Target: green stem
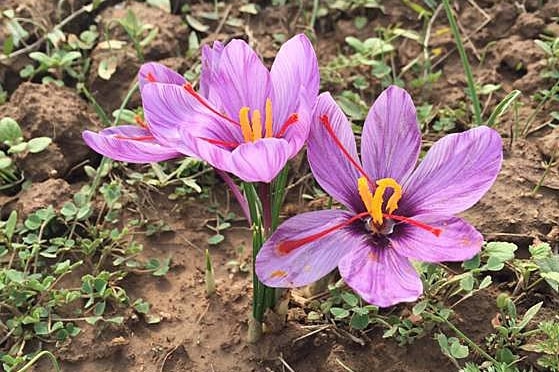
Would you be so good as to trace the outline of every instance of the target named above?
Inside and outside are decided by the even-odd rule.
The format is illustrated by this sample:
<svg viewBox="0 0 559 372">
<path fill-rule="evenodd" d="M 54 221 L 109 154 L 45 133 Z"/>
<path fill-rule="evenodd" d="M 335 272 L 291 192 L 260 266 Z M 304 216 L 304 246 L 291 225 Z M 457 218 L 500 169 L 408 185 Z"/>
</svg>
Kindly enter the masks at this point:
<svg viewBox="0 0 559 372">
<path fill-rule="evenodd" d="M 482 124 L 481 105 L 476 92 L 475 83 L 473 75 L 459 30 L 457 23 L 448 0 L 443 0 L 443 4 L 450 26 L 463 67 L 467 79 L 468 91 L 472 102 L 474 114 L 475 124 L 480 125 Z"/>
<path fill-rule="evenodd" d="M 454 332 L 473 349 L 480 355 L 489 361 L 490 361 L 495 365 L 499 365 L 498 361 L 491 356 L 480 347 L 473 341 L 469 338 L 460 330 L 455 326 L 448 320 L 444 318 L 431 313 L 429 313 L 430 317 L 434 320 L 438 322 L 443 323 L 447 326 Z"/>
<path fill-rule="evenodd" d="M 45 350 L 40 352 L 34 357 L 25 365 L 19 370 L 16 372 L 24 372 L 30 369 L 40 358 L 44 356 L 48 357 L 51 361 L 53 365 L 56 372 L 60 372 L 61 370 L 56 358 L 51 352 Z"/>
<path fill-rule="evenodd" d="M 276 178 L 273 183 L 272 206 L 272 215 L 271 232 L 275 231 L 279 224 L 281 208 L 285 197 L 286 186 L 287 182 L 288 170 L 288 166 L 286 165 Z"/>
</svg>

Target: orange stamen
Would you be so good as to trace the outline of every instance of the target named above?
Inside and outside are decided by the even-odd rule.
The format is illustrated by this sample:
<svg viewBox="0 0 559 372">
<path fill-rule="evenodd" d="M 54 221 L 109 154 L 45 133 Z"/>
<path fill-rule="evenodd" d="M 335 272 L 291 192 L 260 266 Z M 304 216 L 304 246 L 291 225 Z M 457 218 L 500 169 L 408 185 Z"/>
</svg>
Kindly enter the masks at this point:
<svg viewBox="0 0 559 372">
<path fill-rule="evenodd" d="M 144 129 L 148 130 L 148 127 L 144 120 L 142 119 L 140 115 L 135 115 L 134 119 L 137 125 Z"/>
<path fill-rule="evenodd" d="M 254 140 L 254 136 L 253 129 L 250 123 L 249 116 L 249 111 L 250 111 L 249 107 L 244 106 L 240 109 L 239 114 L 239 120 L 243 137 L 246 143 L 247 142 L 251 142 Z"/>
<path fill-rule="evenodd" d="M 223 114 L 219 112 L 215 109 L 201 96 L 194 90 L 191 84 L 187 83 L 183 84 L 183 88 L 205 107 L 213 113 L 215 114 L 221 118 L 230 122 L 236 125 L 240 126 L 240 124 Z"/>
<path fill-rule="evenodd" d="M 273 137 L 273 118 L 272 103 L 270 98 L 266 98 L 265 111 L 265 137 L 268 138 Z"/>
<path fill-rule="evenodd" d="M 282 126 L 280 130 L 277 135 L 277 139 L 278 138 L 282 137 L 290 126 L 296 123 L 299 119 L 298 114 L 296 113 L 292 113 L 294 114 L 291 114 Z"/>
<path fill-rule="evenodd" d="M 356 160 L 352 157 L 336 135 L 330 123 L 329 119 L 327 115 L 321 115 L 320 120 L 325 127 L 329 134 L 332 138 L 334 142 L 337 146 L 342 152 L 347 159 L 357 170 L 369 183 L 371 185 L 375 185 L 363 169 Z"/>
<path fill-rule="evenodd" d="M 260 110 L 256 109 L 252 112 L 252 122 L 253 142 L 262 138 L 262 127 L 261 114 Z"/>
<path fill-rule="evenodd" d="M 300 239 L 287 241 L 283 241 L 278 244 L 276 248 L 279 255 L 286 255 L 290 253 L 294 250 L 306 244 L 310 243 L 319 239 L 333 232 L 351 224 L 356 221 L 368 215 L 368 212 L 364 212 L 359 214 L 358 214 L 343 222 L 335 225 L 331 227 L 319 232 Z"/>
</svg>

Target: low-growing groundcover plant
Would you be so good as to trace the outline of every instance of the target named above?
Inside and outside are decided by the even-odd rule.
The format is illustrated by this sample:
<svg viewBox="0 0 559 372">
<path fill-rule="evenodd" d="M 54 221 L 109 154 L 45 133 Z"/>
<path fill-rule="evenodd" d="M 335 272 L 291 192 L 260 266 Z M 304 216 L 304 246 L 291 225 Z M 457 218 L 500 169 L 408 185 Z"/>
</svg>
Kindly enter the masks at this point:
<svg viewBox="0 0 559 372">
<path fill-rule="evenodd" d="M 362 138 L 362 162 L 358 157 L 355 141 L 347 119 L 328 93 L 320 95 L 312 120 L 313 124 L 308 142 L 308 157 L 314 176 L 323 189 L 348 209 L 334 209 L 304 213 L 294 217 L 282 224 L 263 246 L 256 259 L 257 275 L 264 284 L 274 287 L 298 287 L 312 283 L 338 267 L 343 280 L 369 303 L 385 307 L 401 302 L 415 300 L 422 294 L 422 283 L 410 260 L 431 262 L 462 261 L 472 258 L 481 248 L 484 239 L 475 228 L 460 218 L 454 216 L 475 204 L 492 185 L 500 169 L 502 160 L 502 145 L 500 135 L 490 128 L 481 126 L 459 134 L 449 134 L 434 144 L 418 167 L 414 169 L 420 152 L 421 138 L 414 105 L 406 90 L 391 86 L 380 95 L 373 105 L 365 121 Z"/>
</svg>

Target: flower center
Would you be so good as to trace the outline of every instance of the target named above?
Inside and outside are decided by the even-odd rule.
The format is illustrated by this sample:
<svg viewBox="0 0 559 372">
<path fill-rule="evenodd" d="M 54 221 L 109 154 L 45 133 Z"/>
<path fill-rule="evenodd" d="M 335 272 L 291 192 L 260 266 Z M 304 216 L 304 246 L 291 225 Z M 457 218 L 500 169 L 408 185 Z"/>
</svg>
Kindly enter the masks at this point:
<svg viewBox="0 0 559 372">
<path fill-rule="evenodd" d="M 262 121 L 262 112 L 258 109 L 251 110 L 249 106 L 243 106 L 239 111 L 239 123 L 226 115 L 216 110 L 207 100 L 194 90 L 191 84 L 185 83 L 182 87 L 199 102 L 211 112 L 221 118 L 231 123 L 240 127 L 243 138 L 245 142 L 254 142 L 263 138 L 280 138 L 284 136 L 289 128 L 294 124 L 298 122 L 299 118 L 298 113 L 292 113 L 283 124 L 278 131 L 274 133 L 273 122 L 273 117 L 272 102 L 270 98 L 266 98 L 264 118 L 264 124 Z M 218 139 L 202 138 L 208 142 L 232 149 L 236 148 L 239 144 L 228 141 L 222 141 Z"/>
<path fill-rule="evenodd" d="M 259 109 L 252 110 L 252 120 L 249 119 L 250 108 L 245 106 L 239 110 L 239 118 L 242 134 L 245 142 L 253 142 L 263 138 L 263 133 L 262 116 Z M 265 130 L 264 137 L 267 138 L 273 137 L 273 122 L 272 103 L 270 98 L 267 98 L 265 106 L 264 128 Z"/>
<path fill-rule="evenodd" d="M 380 179 L 376 181 L 377 188 L 375 190 L 374 195 L 370 190 L 368 182 L 365 177 L 360 177 L 358 180 L 358 190 L 367 210 L 372 218 L 372 222 L 379 226 L 383 225 L 383 212 L 382 208 L 384 203 L 384 196 L 385 192 L 388 188 L 392 188 L 393 192 L 386 205 L 387 214 L 392 214 L 398 207 L 398 202 L 401 198 L 402 194 L 402 187 L 393 178 L 388 178 Z"/>
</svg>

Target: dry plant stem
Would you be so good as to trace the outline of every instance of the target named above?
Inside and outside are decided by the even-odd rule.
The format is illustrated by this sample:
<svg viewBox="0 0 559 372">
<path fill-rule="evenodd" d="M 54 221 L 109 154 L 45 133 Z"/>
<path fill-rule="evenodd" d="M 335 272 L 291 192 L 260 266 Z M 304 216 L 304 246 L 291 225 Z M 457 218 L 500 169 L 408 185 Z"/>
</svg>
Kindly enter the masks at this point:
<svg viewBox="0 0 559 372">
<path fill-rule="evenodd" d="M 522 136 L 527 136 L 530 128 L 533 122 L 538 114 L 543 108 L 550 98 L 555 95 L 559 89 L 559 79 L 551 88 L 548 95 L 547 95 L 541 100 L 532 113 L 528 118 L 524 127 L 521 133 Z"/>
<path fill-rule="evenodd" d="M 472 102 L 475 122 L 476 125 L 481 125 L 482 121 L 481 114 L 481 106 L 476 92 L 475 83 L 472 72 L 460 33 L 457 23 L 450 5 L 449 0 L 443 0 L 443 5 L 449 21 L 450 27 L 454 37 L 457 49 L 458 50 L 467 80 L 468 92 Z"/>
<path fill-rule="evenodd" d="M 38 360 L 44 356 L 48 357 L 51 361 L 54 368 L 54 371 L 58 372 L 62 371 L 61 370 L 57 361 L 55 357 L 51 352 L 44 350 L 39 353 L 20 369 L 16 372 L 24 372 L 29 370 Z"/>
<path fill-rule="evenodd" d="M 80 15 L 87 12 L 91 12 L 91 4 L 84 6 L 75 12 L 71 14 L 55 26 L 50 32 L 46 33 L 38 39 L 33 43 L 8 55 L 4 55 L 0 56 L 0 61 L 4 60 L 8 60 L 17 56 L 24 54 L 37 48 L 44 42 L 46 41 L 49 34 L 62 28 L 67 24 Z"/>
<path fill-rule="evenodd" d="M 542 176 L 532 191 L 532 195 L 534 195 L 538 192 L 549 172 L 552 167 L 554 166 L 557 159 L 557 148 L 555 148 L 553 153 L 549 160 L 546 164 L 544 172 Z"/>
</svg>

